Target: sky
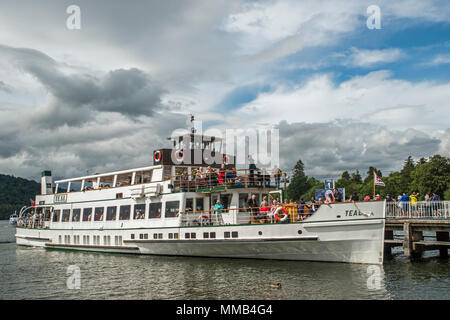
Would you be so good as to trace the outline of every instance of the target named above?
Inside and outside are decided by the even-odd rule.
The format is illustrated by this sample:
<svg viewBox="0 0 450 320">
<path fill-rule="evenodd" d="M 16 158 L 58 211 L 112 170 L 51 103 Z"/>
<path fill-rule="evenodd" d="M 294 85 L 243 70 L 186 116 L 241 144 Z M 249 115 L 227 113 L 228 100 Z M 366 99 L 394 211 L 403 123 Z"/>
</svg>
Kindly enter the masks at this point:
<svg viewBox="0 0 450 320">
<path fill-rule="evenodd" d="M 319 177 L 338 177 L 343 170 L 366 172 L 369 166 L 375 166 L 386 175 L 400 168 L 409 155 L 416 159 L 437 154 L 450 157 L 450 1 L 414 0 L 379 1 L 217 0 L 120 1 L 2 0 L 0 4 L 0 172 L 37 180 L 42 170 L 52 170 L 55 177 L 69 177 L 151 165 L 153 149 L 169 146 L 166 138 L 176 129 L 186 127 L 188 114 L 193 114 L 203 122 L 204 129 L 275 128 L 279 130 L 280 167 L 288 172 L 300 158 L 308 175 Z M 67 28 L 73 12 L 66 9 L 73 4 L 80 8 L 80 29 Z M 368 28 L 374 13 L 367 8 L 374 5 L 380 9 L 380 28 Z"/>
</svg>

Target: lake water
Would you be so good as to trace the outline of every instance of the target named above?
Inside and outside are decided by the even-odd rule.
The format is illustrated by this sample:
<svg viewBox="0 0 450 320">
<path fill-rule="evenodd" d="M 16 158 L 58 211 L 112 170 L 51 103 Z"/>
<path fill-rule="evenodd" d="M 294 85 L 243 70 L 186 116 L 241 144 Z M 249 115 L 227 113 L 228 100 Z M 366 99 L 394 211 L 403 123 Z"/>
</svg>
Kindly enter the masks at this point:
<svg viewBox="0 0 450 320">
<path fill-rule="evenodd" d="M 67 252 L 17 246 L 14 242 L 15 228 L 8 225 L 8 221 L 0 221 L 0 299 L 262 299 L 450 299 L 450 265 L 449 260 L 436 257 L 437 253 L 428 251 L 421 261 L 411 262 L 401 254 L 401 250 L 381 266 L 374 266 L 338 263 L 330 263 L 198 258 L 147 256 Z M 67 273 L 71 264 L 80 268 L 80 289 L 68 289 L 67 280 L 73 273 Z M 270 288 L 270 283 L 281 283 L 281 289 Z"/>
</svg>

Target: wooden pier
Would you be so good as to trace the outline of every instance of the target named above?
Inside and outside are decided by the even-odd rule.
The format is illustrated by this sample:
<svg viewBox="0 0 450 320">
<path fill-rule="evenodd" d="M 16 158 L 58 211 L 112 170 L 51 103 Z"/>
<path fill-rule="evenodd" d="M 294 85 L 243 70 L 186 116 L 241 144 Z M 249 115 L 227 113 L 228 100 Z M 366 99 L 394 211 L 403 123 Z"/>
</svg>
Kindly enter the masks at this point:
<svg viewBox="0 0 450 320">
<path fill-rule="evenodd" d="M 448 249 L 450 249 L 449 233 L 450 231 L 450 219 L 430 219 L 422 218 L 391 219 L 387 218 L 385 226 L 385 239 L 384 243 L 385 249 L 385 254 L 388 255 L 392 253 L 392 248 L 395 247 L 402 246 L 406 256 L 413 258 L 419 258 L 425 250 L 439 250 L 441 256 L 439 257 L 448 258 Z M 436 233 L 436 240 L 434 241 L 425 240 L 423 233 L 425 231 L 431 231 Z M 403 239 L 394 239 L 394 231 L 403 231 Z"/>
</svg>

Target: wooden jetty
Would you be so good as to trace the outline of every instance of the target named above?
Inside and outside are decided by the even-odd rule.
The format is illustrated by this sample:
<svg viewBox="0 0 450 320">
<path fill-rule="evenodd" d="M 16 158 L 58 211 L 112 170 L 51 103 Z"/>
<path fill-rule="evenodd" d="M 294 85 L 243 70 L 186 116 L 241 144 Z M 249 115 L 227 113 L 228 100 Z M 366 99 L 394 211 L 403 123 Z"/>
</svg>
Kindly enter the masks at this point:
<svg viewBox="0 0 450 320">
<path fill-rule="evenodd" d="M 431 250 L 439 250 L 441 257 L 448 258 L 448 249 L 450 249 L 449 233 L 450 231 L 450 219 L 409 218 L 401 219 L 398 218 L 392 219 L 387 218 L 385 225 L 385 238 L 384 245 L 386 255 L 392 254 L 392 247 L 402 246 L 406 256 L 413 258 L 417 258 L 421 256 L 424 251 Z M 431 231 L 436 233 L 436 240 L 434 241 L 425 240 L 423 233 L 425 231 Z M 394 231 L 403 231 L 403 239 L 394 239 Z"/>
</svg>

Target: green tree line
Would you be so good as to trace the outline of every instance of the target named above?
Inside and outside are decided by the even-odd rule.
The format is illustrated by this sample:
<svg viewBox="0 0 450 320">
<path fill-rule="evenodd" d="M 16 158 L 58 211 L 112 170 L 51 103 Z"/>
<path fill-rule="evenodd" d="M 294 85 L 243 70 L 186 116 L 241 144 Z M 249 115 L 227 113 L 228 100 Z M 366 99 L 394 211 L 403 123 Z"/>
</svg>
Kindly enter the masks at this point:
<svg viewBox="0 0 450 320">
<path fill-rule="evenodd" d="M 341 176 L 336 182 L 335 186 L 339 188 L 345 188 L 346 196 L 347 200 L 354 191 L 358 194 L 360 199 L 364 198 L 368 194 L 373 195 L 373 177 L 374 171 L 383 181 L 386 187 L 376 186 L 376 192 L 383 198 L 388 194 L 395 196 L 401 195 L 404 191 L 408 194 L 415 192 L 419 192 L 419 198 L 422 200 L 426 193 L 430 193 L 434 192 L 440 196 L 441 200 L 450 200 L 450 158 L 435 155 L 427 159 L 422 157 L 416 163 L 410 155 L 404 162 L 403 167 L 400 171 L 391 172 L 388 176 L 383 177 L 382 172 L 373 166 L 368 167 L 367 176 L 363 179 L 359 171 L 352 172 L 344 171 Z M 303 162 L 299 159 L 293 170 L 293 175 L 287 190 L 287 194 L 288 198 L 296 201 L 302 198 L 308 202 L 315 193 L 315 189 L 324 189 L 324 183 L 314 178 L 305 175 Z"/>
<path fill-rule="evenodd" d="M 40 184 L 34 181 L 8 175 L 0 174 L 0 220 L 8 219 L 10 215 L 16 211 L 19 212 L 20 208 L 26 205 L 30 205 L 30 199 L 34 200 L 36 194 L 40 193 Z"/>
</svg>

